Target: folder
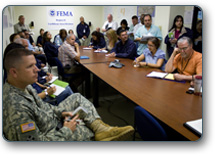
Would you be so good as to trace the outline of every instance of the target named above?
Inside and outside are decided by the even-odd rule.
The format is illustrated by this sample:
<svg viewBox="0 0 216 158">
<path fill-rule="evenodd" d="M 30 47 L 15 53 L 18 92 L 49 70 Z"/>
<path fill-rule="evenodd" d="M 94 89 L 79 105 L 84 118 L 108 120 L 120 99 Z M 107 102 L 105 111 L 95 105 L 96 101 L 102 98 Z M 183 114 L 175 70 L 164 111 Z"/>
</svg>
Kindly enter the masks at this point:
<svg viewBox="0 0 216 158">
<path fill-rule="evenodd" d="M 87 56 L 80 56 L 80 59 L 89 59 L 89 57 Z"/>
</svg>

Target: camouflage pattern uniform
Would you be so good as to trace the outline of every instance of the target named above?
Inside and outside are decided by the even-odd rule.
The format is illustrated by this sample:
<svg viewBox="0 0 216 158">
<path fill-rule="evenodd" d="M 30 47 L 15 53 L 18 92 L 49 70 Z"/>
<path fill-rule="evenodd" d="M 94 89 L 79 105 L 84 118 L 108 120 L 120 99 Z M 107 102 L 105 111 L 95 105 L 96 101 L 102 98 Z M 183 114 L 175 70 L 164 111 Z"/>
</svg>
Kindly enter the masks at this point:
<svg viewBox="0 0 216 158">
<path fill-rule="evenodd" d="M 25 91 L 15 87 L 6 82 L 3 88 L 3 131 L 6 138 L 11 141 L 28 141 L 26 140 L 35 141 L 86 141 L 94 139 L 94 133 L 88 128 L 95 119 L 100 118 L 93 105 L 93 104 L 79 94 L 77 93 L 73 94 L 60 103 L 59 106 L 54 106 L 44 102 L 39 98 L 36 92 L 30 85 L 26 87 Z M 85 123 L 81 124 L 77 124 L 76 130 L 73 133 L 68 127 L 63 127 L 57 131 L 56 129 L 57 125 L 61 118 L 61 113 L 64 111 L 72 111 L 79 106 L 84 107 L 88 112 L 87 116 L 83 119 Z"/>
</svg>

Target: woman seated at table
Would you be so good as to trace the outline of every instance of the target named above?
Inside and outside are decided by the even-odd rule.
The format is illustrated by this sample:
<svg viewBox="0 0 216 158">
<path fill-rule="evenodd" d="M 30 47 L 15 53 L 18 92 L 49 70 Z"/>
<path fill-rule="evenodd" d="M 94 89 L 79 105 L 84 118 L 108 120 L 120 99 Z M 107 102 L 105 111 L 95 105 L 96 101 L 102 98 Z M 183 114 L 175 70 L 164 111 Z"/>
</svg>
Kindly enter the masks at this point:
<svg viewBox="0 0 216 158">
<path fill-rule="evenodd" d="M 54 59 L 53 61 L 53 57 L 58 57 L 58 47 L 54 44 L 51 42 L 52 36 L 50 32 L 48 31 L 46 31 L 43 35 L 43 48 L 47 58 L 49 64 L 52 65 L 56 65 Z"/>
<path fill-rule="evenodd" d="M 160 44 L 160 40 L 158 38 L 154 37 L 149 39 L 148 38 L 147 46 L 148 44 L 148 48 L 145 49 L 141 55 L 137 58 L 133 62 L 134 67 L 142 67 L 146 66 L 154 68 L 159 68 L 164 71 L 165 69 L 165 52 L 160 49 L 159 48 Z"/>
<path fill-rule="evenodd" d="M 117 35 L 115 30 L 111 29 L 106 32 L 106 37 L 107 35 L 108 40 L 106 44 L 106 49 L 110 52 L 114 47 L 118 40 Z"/>
<path fill-rule="evenodd" d="M 94 31 L 93 33 L 92 31 L 92 35 L 91 33 L 92 37 L 91 39 L 90 46 L 88 47 L 92 47 L 94 49 L 101 49 L 106 47 L 106 43 L 103 35 L 100 33 L 96 31 Z"/>
</svg>

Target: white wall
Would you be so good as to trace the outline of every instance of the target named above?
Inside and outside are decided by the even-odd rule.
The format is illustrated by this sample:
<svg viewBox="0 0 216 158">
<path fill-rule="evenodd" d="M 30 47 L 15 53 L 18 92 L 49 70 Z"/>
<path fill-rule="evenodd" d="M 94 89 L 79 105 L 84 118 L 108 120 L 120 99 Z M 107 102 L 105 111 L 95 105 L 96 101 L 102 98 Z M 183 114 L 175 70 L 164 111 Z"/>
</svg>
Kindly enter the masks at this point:
<svg viewBox="0 0 216 158">
<path fill-rule="evenodd" d="M 47 22 L 46 11 L 46 6 L 14 6 L 15 18 L 15 24 L 16 22 L 17 24 L 19 15 L 24 15 L 25 17 L 25 23 L 28 24 L 32 21 L 34 21 L 34 29 L 31 30 L 35 33 L 34 37 L 35 43 L 37 38 L 38 37 L 40 28 L 42 28 L 46 31 L 48 27 Z M 71 6 L 74 16 L 74 28 L 71 28 L 75 31 L 73 32 L 76 33 L 76 27 L 80 22 L 80 16 L 83 16 L 85 20 L 86 23 L 88 23 L 90 20 L 92 25 L 90 29 L 91 31 L 96 29 L 96 27 L 101 27 L 102 23 L 102 15 L 103 9 L 102 11 L 102 6 Z M 60 31 L 56 30 L 47 30 L 51 32 L 53 38 Z"/>
<path fill-rule="evenodd" d="M 107 19 L 107 15 L 111 13 L 113 16 L 113 20 L 117 22 L 118 24 L 118 28 L 120 25 L 120 23 L 122 19 L 126 19 L 128 23 L 128 27 L 129 26 L 132 24 L 132 20 L 131 19 L 133 15 L 137 15 L 137 6 L 104 6 L 103 9 L 103 21 L 106 21 Z"/>
<path fill-rule="evenodd" d="M 161 47 L 160 48 L 165 51 L 166 51 L 166 45 L 164 43 L 165 36 L 166 36 L 168 31 L 167 31 L 169 26 L 169 22 L 170 16 L 169 18 L 170 12 L 170 6 L 157 6 L 155 9 L 155 14 L 154 25 L 158 26 L 160 29 L 162 34 L 163 40 L 161 43 Z M 164 16 L 161 16 L 162 15 Z"/>
<path fill-rule="evenodd" d="M 3 42 L 3 53 L 6 47 L 10 42 L 9 40 L 9 36 L 14 32 L 13 26 L 14 20 L 14 8 L 11 6 L 7 7 L 5 7 L 3 11 L 3 20 L 2 18 L 3 22 L 3 40 L 2 38 Z"/>
</svg>

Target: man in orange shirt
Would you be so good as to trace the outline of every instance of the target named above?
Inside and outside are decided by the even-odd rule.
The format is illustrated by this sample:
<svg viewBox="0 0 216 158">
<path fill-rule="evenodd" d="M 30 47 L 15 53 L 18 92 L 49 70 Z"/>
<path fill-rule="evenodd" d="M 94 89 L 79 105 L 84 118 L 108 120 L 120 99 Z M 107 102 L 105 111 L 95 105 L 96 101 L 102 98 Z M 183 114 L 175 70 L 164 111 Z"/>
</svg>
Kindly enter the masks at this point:
<svg viewBox="0 0 216 158">
<path fill-rule="evenodd" d="M 186 37 L 181 37 L 183 38 L 179 39 L 177 43 L 178 47 L 179 48 L 175 48 L 165 67 L 165 71 L 169 73 L 172 72 L 177 69 L 178 73 L 175 73 L 174 76 L 175 79 L 180 81 L 182 80 L 186 80 L 190 81 L 193 80 L 195 74 L 196 75 L 202 75 L 202 54 L 193 50 L 192 40 L 190 38 Z"/>
</svg>

